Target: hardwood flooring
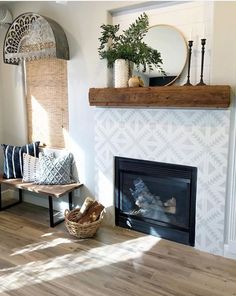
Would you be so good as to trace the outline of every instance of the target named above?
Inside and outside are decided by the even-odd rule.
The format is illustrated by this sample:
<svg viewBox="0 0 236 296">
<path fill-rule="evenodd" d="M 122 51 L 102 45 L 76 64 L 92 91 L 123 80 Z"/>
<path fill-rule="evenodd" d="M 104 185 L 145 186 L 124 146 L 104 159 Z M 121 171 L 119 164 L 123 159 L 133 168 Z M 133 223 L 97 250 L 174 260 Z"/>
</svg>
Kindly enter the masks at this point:
<svg viewBox="0 0 236 296">
<path fill-rule="evenodd" d="M 66 296 L 121 296 L 126 295 L 141 296 L 221 296 L 236 295 L 236 261 L 198 251 L 193 248 L 139 233 L 116 227 L 101 227 L 95 238 L 79 240 L 69 235 L 66 230 L 64 224 L 58 225 L 55 229 L 47 226 L 48 213 L 47 209 L 24 203 L 11 209 L 0 213 L 0 295 L 23 296 L 45 296 L 49 295 Z"/>
</svg>

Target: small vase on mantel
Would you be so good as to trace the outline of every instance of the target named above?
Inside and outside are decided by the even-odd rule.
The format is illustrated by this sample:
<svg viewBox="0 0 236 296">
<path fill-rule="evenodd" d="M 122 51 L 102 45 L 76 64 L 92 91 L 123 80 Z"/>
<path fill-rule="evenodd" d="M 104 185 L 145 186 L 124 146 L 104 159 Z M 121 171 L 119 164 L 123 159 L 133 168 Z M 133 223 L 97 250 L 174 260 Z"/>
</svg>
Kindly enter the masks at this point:
<svg viewBox="0 0 236 296">
<path fill-rule="evenodd" d="M 127 87 L 128 85 L 128 81 L 132 74 L 132 64 L 130 61 L 123 59 L 116 59 L 114 65 L 114 87 L 117 88 Z"/>
</svg>

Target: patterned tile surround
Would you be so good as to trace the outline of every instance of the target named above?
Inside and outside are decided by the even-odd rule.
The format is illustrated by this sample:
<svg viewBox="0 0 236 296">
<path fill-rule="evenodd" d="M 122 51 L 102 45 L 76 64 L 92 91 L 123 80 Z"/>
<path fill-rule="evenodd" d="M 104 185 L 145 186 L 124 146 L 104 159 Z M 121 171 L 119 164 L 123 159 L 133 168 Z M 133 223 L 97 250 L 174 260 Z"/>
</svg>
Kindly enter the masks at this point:
<svg viewBox="0 0 236 296">
<path fill-rule="evenodd" d="M 194 166 L 198 167 L 196 223 L 196 248 L 216 254 L 223 254 L 224 224 L 225 218 L 224 214 L 226 193 L 227 160 L 229 140 L 229 111 L 225 110 L 183 110 L 161 109 L 112 109 L 96 108 L 95 113 L 95 155 L 96 187 L 96 195 L 108 208 L 106 223 L 114 224 L 114 171 L 113 156 L 119 156 Z"/>
</svg>

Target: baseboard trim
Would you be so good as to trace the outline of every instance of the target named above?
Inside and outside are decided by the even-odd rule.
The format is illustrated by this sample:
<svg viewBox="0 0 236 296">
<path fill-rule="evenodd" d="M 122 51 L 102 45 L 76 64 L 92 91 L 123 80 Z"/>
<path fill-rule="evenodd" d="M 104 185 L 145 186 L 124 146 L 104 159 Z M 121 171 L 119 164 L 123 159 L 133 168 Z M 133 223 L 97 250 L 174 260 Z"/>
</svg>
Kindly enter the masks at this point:
<svg viewBox="0 0 236 296">
<path fill-rule="evenodd" d="M 236 241 L 231 241 L 230 243 L 229 241 L 228 248 L 230 252 L 235 254 L 236 256 Z"/>
<path fill-rule="evenodd" d="M 236 261 L 236 242 L 230 242 L 229 244 L 225 244 L 224 247 L 224 256 L 228 258 L 235 259 Z"/>
</svg>

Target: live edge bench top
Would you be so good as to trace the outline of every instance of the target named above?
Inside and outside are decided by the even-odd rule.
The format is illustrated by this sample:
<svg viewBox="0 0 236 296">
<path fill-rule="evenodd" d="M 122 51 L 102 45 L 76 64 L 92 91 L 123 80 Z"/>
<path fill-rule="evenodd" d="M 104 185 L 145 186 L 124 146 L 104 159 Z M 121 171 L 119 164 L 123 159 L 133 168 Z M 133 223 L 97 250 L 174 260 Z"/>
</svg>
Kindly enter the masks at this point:
<svg viewBox="0 0 236 296">
<path fill-rule="evenodd" d="M 22 179 L 4 179 L 1 175 L 0 177 L 0 184 L 5 184 L 16 188 L 33 192 L 40 194 L 45 194 L 45 195 L 54 197 L 58 198 L 79 188 L 84 185 L 81 183 L 74 183 L 62 185 L 38 185 L 33 183 L 23 182 L 22 183 Z"/>
</svg>

